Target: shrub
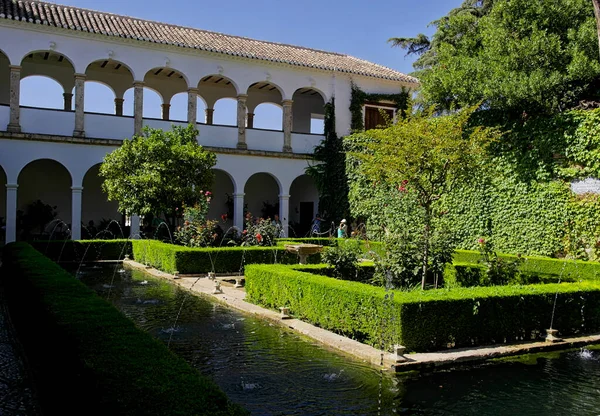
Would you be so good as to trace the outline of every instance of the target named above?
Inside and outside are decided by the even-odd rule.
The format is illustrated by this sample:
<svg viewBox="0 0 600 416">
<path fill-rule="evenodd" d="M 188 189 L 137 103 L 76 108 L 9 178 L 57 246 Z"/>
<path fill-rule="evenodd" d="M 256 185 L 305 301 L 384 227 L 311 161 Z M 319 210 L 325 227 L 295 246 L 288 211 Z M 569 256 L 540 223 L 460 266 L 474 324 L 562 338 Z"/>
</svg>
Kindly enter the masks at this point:
<svg viewBox="0 0 600 416">
<path fill-rule="evenodd" d="M 31 242 L 31 245 L 43 254 L 54 261 L 67 262 L 77 262 L 107 260 L 122 260 L 127 255 L 132 256 L 132 245 L 130 240 L 120 239 L 115 240 L 69 240 L 37 241 Z"/>
<path fill-rule="evenodd" d="M 12 243 L 3 249 L 3 282 L 6 288 L 10 312 L 34 373 L 42 407 L 47 414 L 134 415 L 243 415 L 245 411 L 231 403 L 215 383 L 203 376 L 174 354 L 164 345 L 138 328 L 110 304 L 50 260 L 25 243 Z"/>
<path fill-rule="evenodd" d="M 332 271 L 333 277 L 340 278 L 346 280 L 357 280 L 358 276 L 358 265 L 359 257 L 362 253 L 358 242 L 354 240 L 342 240 L 344 241 L 339 241 L 337 246 L 326 247 L 321 257 L 324 263 L 332 267 Z"/>
</svg>

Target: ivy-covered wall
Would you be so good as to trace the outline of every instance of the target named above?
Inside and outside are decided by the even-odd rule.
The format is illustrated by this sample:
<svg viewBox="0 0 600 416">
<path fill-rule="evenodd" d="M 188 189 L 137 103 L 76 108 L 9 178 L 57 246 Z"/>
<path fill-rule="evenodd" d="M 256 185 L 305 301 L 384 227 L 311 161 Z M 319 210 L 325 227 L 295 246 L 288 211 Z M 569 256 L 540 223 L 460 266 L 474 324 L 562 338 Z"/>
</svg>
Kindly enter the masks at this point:
<svg viewBox="0 0 600 416">
<path fill-rule="evenodd" d="M 600 200 L 597 195 L 575 195 L 570 189 L 570 181 L 591 177 L 600 178 L 600 110 L 574 110 L 549 118 L 530 119 L 525 115 L 519 120 L 502 124 L 503 136 L 490 150 L 487 172 L 478 174 L 474 185 L 460 187 L 441 202 L 441 210 L 448 213 L 443 218 L 457 239 L 458 248 L 477 249 L 477 238 L 485 236 L 500 252 L 560 256 L 568 255 L 572 257 L 598 259 L 600 253 L 600 216 Z M 385 226 L 393 230 L 420 219 L 411 217 L 411 210 L 403 206 L 393 189 L 386 189 L 384 185 L 376 189 L 357 176 L 354 167 L 356 160 L 349 159 L 347 165 L 347 172 L 350 182 L 350 205 L 353 215 L 366 216 L 369 229 L 375 232 Z M 484 115 L 477 123 L 498 125 L 498 120 L 486 122 Z"/>
</svg>

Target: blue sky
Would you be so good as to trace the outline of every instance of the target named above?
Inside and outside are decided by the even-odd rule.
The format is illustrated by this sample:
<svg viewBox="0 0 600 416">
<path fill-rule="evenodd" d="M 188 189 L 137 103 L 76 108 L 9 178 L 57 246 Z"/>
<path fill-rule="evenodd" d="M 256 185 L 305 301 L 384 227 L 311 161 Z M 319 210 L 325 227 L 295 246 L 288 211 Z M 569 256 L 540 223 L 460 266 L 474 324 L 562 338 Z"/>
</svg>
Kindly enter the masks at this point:
<svg viewBox="0 0 600 416">
<path fill-rule="evenodd" d="M 413 58 L 404 56 L 403 50 L 393 48 L 386 42 L 389 37 L 410 36 L 420 33 L 432 34 L 433 30 L 428 24 L 461 4 L 463 0 L 374 0 L 368 1 L 344 0 L 301 0 L 297 1 L 275 0 L 229 0 L 221 2 L 169 0 L 103 0 L 60 0 L 56 3 L 114 13 L 264 40 L 292 44 L 346 54 L 387 66 L 405 73 L 411 73 Z M 31 80 L 22 86 L 23 105 L 53 106 L 59 93 L 62 100 L 62 92 L 54 91 L 53 86 L 46 86 L 47 96 L 40 99 L 38 81 Z M 99 99 L 94 102 L 86 100 L 86 111 L 99 111 L 106 110 L 102 103 L 110 100 Z M 153 112 L 146 116 L 160 117 L 160 109 L 152 97 L 148 97 L 147 108 Z M 184 97 L 176 97 L 176 102 L 172 103 L 171 114 L 177 114 L 185 104 Z M 86 96 L 106 93 L 86 84 Z M 222 120 L 217 116 L 226 112 L 215 109 L 215 123 L 226 123 L 230 120 Z M 276 113 L 275 109 L 267 109 L 263 111 Z M 38 91 L 36 98 L 32 91 Z"/>
</svg>

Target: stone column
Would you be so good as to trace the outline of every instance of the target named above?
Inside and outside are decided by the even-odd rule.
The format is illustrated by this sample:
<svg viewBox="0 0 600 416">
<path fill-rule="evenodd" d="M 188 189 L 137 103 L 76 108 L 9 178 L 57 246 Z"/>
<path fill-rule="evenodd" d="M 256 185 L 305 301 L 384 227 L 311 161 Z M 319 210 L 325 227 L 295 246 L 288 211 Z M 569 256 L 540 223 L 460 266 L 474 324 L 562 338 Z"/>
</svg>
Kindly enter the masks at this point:
<svg viewBox="0 0 600 416">
<path fill-rule="evenodd" d="M 283 108 L 283 127 L 284 137 L 283 152 L 292 152 L 292 140 L 291 136 L 293 124 L 292 104 L 293 100 L 283 100 L 282 104 Z"/>
<path fill-rule="evenodd" d="M 140 239 L 140 218 L 139 216 L 134 214 L 135 215 L 131 215 L 130 220 L 130 239 Z"/>
<path fill-rule="evenodd" d="M 20 75 L 21 67 L 19 66 L 9 65 L 10 71 L 10 93 L 9 97 L 10 103 L 10 116 L 9 123 L 7 127 L 7 131 L 12 132 L 21 132 L 20 119 L 20 87 L 21 73 Z"/>
<path fill-rule="evenodd" d="M 239 149 L 247 149 L 246 138 L 246 104 L 247 94 L 240 94 L 237 98 L 237 115 L 238 137 L 238 142 L 236 147 Z"/>
<path fill-rule="evenodd" d="M 161 105 L 162 109 L 162 119 L 168 121 L 170 118 L 170 104 L 166 103 Z"/>
<path fill-rule="evenodd" d="M 79 137 L 85 137 L 84 124 L 84 88 L 86 76 L 85 74 L 75 74 L 75 128 L 72 136 Z"/>
<path fill-rule="evenodd" d="M 81 229 L 82 199 L 82 195 L 83 187 L 71 187 L 72 193 L 72 209 L 71 232 L 71 240 L 81 240 Z"/>
<path fill-rule="evenodd" d="M 206 124 L 208 125 L 212 125 L 213 123 L 213 119 L 214 109 L 212 108 L 207 108 L 205 109 L 206 117 Z"/>
<path fill-rule="evenodd" d="M 240 233 L 244 230 L 244 199 L 245 193 L 234 193 L 233 196 L 233 208 L 234 212 L 233 225 L 237 228 Z"/>
<path fill-rule="evenodd" d="M 123 107 L 124 99 L 122 98 L 116 98 L 114 99 L 115 105 L 115 115 L 120 116 L 124 115 L 123 114 Z"/>
<path fill-rule="evenodd" d="M 143 127 L 143 89 L 144 83 L 137 81 L 133 83 L 134 87 L 134 135 L 141 135 Z"/>
<path fill-rule="evenodd" d="M 16 241 L 16 228 L 17 198 L 17 194 L 18 184 L 6 184 L 6 219 L 5 238 L 5 242 L 8 243 Z"/>
<path fill-rule="evenodd" d="M 290 195 L 279 194 L 279 215 L 282 226 L 282 231 L 283 229 L 282 236 L 284 237 L 288 237 L 289 213 L 289 201 Z"/>
<path fill-rule="evenodd" d="M 248 113 L 247 116 L 247 128 L 253 128 L 254 113 Z"/>
<path fill-rule="evenodd" d="M 192 124 L 192 125 L 196 126 L 197 120 L 197 102 L 198 88 L 189 88 L 188 91 L 188 99 L 187 120 L 188 124 Z"/>
<path fill-rule="evenodd" d="M 64 111 L 71 111 L 72 107 L 72 101 L 73 95 L 74 94 L 66 92 L 68 93 L 63 93 L 64 105 Z"/>
</svg>

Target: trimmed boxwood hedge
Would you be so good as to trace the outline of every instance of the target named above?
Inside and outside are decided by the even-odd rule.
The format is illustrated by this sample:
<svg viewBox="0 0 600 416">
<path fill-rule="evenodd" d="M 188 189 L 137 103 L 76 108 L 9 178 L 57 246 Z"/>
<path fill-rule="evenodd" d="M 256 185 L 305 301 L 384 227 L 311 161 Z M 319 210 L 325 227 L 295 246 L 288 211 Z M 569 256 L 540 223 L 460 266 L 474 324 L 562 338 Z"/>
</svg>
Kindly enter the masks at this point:
<svg viewBox="0 0 600 416">
<path fill-rule="evenodd" d="M 244 265 L 258 263 L 275 264 L 273 263 L 298 264 L 298 258 L 296 254 L 288 252 L 281 246 L 266 247 L 258 246 L 210 248 L 190 248 L 161 242 L 154 240 L 132 240 L 133 254 L 136 261 L 170 273 L 177 271 L 181 274 L 195 274 L 213 271 L 217 273 L 238 273 L 243 270 Z M 316 254 L 308 257 L 309 263 L 320 263 L 320 254 Z"/>
<path fill-rule="evenodd" d="M 561 277 L 561 281 L 573 281 L 585 279 L 600 279 L 600 263 L 589 261 L 578 261 L 536 256 L 521 256 L 524 260 L 519 267 L 520 272 L 532 276 L 537 276 L 541 281 L 554 280 L 554 277 Z M 480 252 L 467 250 L 456 250 L 453 259 L 454 263 L 466 263 L 477 264 L 481 258 Z M 509 254 L 500 254 L 499 257 L 508 260 L 517 260 L 517 256 Z"/>
<path fill-rule="evenodd" d="M 132 256 L 132 250 L 131 241 L 126 239 L 116 239 L 114 240 L 67 240 L 61 241 L 57 240 L 47 241 L 36 241 L 29 243 L 35 248 L 43 254 L 54 261 L 67 262 L 71 262 L 109 260 L 122 260 L 126 254 Z"/>
<path fill-rule="evenodd" d="M 296 270 L 292 267 L 281 265 L 249 265 L 246 269 L 246 292 L 248 301 L 270 308 L 288 306 L 295 316 L 324 328 L 343 334 L 379 348 L 383 345 L 403 344 L 411 351 L 434 351 L 452 347 L 465 347 L 531 339 L 549 328 L 555 296 L 558 292 L 554 324 L 563 336 L 600 331 L 600 281 L 540 285 L 462 288 L 407 292 L 391 291 L 356 282 L 343 281 Z"/>
<path fill-rule="evenodd" d="M 2 280 L 6 290 L 10 313 L 34 373 L 41 405 L 45 414 L 124 415 L 239 415 L 247 414 L 242 408 L 230 402 L 216 384 L 199 373 L 160 342 L 138 328 L 128 319 L 90 289 L 26 243 L 12 243 L 3 248 Z"/>
</svg>

